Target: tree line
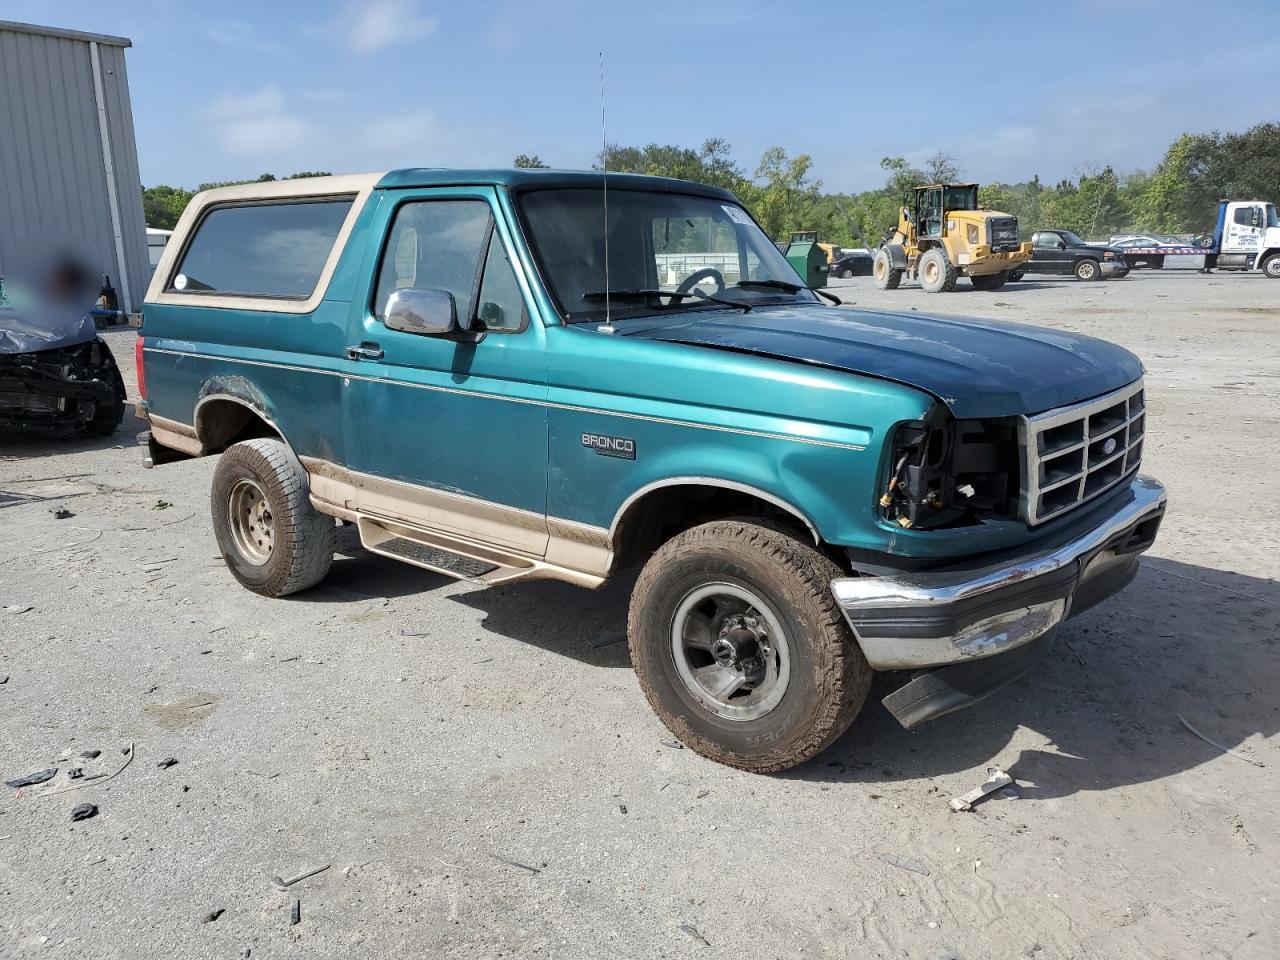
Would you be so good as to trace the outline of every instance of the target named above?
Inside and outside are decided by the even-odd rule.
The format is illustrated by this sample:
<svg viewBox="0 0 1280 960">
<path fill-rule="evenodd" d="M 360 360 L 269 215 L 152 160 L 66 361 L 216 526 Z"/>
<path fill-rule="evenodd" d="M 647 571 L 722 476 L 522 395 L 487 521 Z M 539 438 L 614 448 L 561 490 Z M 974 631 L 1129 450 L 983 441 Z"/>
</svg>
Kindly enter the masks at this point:
<svg viewBox="0 0 1280 960">
<path fill-rule="evenodd" d="M 979 190 L 980 205 L 1017 216 L 1024 238 L 1040 228 L 1069 229 L 1090 240 L 1128 231 L 1176 234 L 1207 232 L 1214 224 L 1218 198 L 1275 200 L 1280 190 L 1280 124 L 1264 123 L 1239 133 L 1204 133 L 1180 135 L 1152 170 L 1120 172 L 1109 166 L 1086 169 L 1055 184 L 1042 183 L 1038 175 L 1019 183 L 986 183 Z M 693 180 L 724 187 L 739 196 L 773 239 L 784 240 L 794 231 L 816 231 L 821 239 L 845 246 L 876 245 L 897 223 L 899 207 L 915 185 L 956 180 L 968 172 L 955 157 L 941 151 L 917 167 L 901 157 L 883 157 L 884 186 L 859 193 L 828 192 L 812 174 L 813 157 L 778 146 L 767 149 L 752 170 L 739 165 L 727 140 L 712 138 L 696 148 L 656 144 L 641 146 L 608 145 L 596 159 L 596 168 Z M 171 228 L 195 191 L 159 185 L 142 191 L 148 226 Z M 521 154 L 512 161 L 515 167 L 546 167 L 538 156 Z M 284 179 L 323 174 L 307 171 Z M 277 179 L 265 173 L 258 181 Z M 198 189 L 224 185 L 203 183 Z"/>
</svg>

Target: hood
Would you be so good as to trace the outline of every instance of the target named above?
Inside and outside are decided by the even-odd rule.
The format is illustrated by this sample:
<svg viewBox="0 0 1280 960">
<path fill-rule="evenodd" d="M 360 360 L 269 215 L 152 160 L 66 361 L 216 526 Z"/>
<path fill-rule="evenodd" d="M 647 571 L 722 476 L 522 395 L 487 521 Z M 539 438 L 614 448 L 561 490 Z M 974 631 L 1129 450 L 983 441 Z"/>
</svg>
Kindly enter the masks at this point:
<svg viewBox="0 0 1280 960">
<path fill-rule="evenodd" d="M 21 309 L 0 305 L 0 354 L 19 354 L 72 346 L 92 340 L 96 335 L 96 326 L 91 315 L 80 310 L 58 308 L 45 304 Z"/>
<path fill-rule="evenodd" d="M 928 392 L 943 401 L 957 418 L 996 417 L 1035 413 L 1087 399 L 1127 385 L 1142 375 L 1143 367 L 1135 355 L 1106 341 L 1002 321 L 961 319 L 842 308 L 802 307 L 758 307 L 749 314 L 719 312 L 686 317 L 638 331 L 631 336 L 716 348 L 809 363 L 898 382 Z"/>
</svg>

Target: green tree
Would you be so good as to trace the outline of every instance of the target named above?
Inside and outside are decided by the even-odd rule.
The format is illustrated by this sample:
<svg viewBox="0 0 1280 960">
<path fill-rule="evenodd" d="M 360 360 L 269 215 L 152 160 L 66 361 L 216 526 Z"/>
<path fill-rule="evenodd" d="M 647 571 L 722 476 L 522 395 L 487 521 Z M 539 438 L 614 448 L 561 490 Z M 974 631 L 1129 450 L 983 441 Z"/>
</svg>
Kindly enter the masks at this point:
<svg viewBox="0 0 1280 960">
<path fill-rule="evenodd" d="M 145 224 L 150 227 L 161 229 L 173 229 L 186 206 L 194 193 L 183 188 L 166 185 L 159 185 L 142 189 Z"/>
<path fill-rule="evenodd" d="M 548 169 L 549 165 L 543 162 L 539 155 L 528 155 L 523 153 L 516 156 L 513 161 L 514 168 L 531 169 Z"/>
</svg>

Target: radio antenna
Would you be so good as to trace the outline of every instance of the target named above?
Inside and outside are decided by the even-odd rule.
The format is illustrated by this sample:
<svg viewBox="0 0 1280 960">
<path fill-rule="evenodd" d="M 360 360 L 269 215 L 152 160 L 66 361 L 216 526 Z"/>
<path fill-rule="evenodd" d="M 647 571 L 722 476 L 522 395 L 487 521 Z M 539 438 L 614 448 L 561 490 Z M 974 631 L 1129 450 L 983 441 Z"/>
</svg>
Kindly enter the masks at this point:
<svg viewBox="0 0 1280 960">
<path fill-rule="evenodd" d="M 604 227 L 604 270 L 606 317 L 604 325 L 598 328 L 600 332 L 613 333 L 614 329 L 611 323 L 611 308 L 609 266 L 609 228 L 607 174 L 607 161 L 608 153 L 604 58 L 602 50 L 599 55 L 600 94 L 601 108 L 602 143 L 601 159 L 602 175 Z"/>
</svg>

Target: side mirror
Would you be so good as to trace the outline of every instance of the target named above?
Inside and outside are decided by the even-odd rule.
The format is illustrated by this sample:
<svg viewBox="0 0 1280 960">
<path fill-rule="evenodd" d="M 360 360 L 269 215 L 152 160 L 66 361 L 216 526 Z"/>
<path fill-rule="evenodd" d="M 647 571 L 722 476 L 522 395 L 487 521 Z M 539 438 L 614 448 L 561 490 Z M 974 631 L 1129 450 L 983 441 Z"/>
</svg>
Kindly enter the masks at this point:
<svg viewBox="0 0 1280 960">
<path fill-rule="evenodd" d="M 459 331 L 454 296 L 445 290 L 408 288 L 394 291 L 390 296 L 383 311 L 383 322 L 387 328 L 413 334 L 428 336 L 447 335 Z"/>
<path fill-rule="evenodd" d="M 1066 248 L 1066 242 L 1060 239 L 1056 241 L 1055 245 L 1057 249 L 1062 250 Z"/>
</svg>

